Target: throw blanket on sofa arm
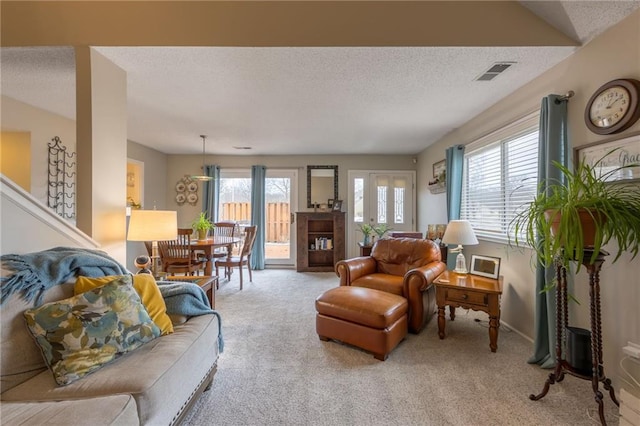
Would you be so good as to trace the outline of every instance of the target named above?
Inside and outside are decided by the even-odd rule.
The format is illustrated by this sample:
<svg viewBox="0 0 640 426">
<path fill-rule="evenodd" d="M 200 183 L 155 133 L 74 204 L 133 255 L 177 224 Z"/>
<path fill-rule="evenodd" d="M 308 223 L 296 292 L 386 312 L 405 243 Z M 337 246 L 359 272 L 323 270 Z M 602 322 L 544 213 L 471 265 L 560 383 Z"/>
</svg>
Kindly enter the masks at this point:
<svg viewBox="0 0 640 426">
<path fill-rule="evenodd" d="M 221 317 L 217 311 L 211 309 L 209 302 L 203 289 L 196 284 L 188 282 L 164 281 L 157 281 L 161 293 L 165 301 L 167 313 L 188 316 L 195 316 L 207 314 L 212 314 L 217 316 L 219 328 L 218 333 L 218 348 L 221 353 L 224 349 L 224 344 L 221 325 Z"/>
<path fill-rule="evenodd" d="M 39 306 L 43 293 L 49 288 L 66 282 L 73 277 L 80 275 L 91 277 L 97 277 L 109 275 L 120 275 L 131 274 L 126 268 L 103 251 L 97 250 L 68 247 L 58 247 L 46 250 L 27 254 L 7 254 L 0 257 L 4 268 L 12 270 L 13 275 L 0 277 L 0 306 L 13 294 L 20 291 L 24 299 L 29 302 L 35 299 L 35 304 Z"/>
</svg>

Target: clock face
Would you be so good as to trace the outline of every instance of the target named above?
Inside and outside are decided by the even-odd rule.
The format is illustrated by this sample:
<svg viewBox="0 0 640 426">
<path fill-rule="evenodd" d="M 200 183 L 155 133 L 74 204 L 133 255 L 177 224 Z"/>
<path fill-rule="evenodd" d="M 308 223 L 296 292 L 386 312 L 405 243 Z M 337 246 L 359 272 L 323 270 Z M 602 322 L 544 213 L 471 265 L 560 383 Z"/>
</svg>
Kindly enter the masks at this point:
<svg viewBox="0 0 640 426">
<path fill-rule="evenodd" d="M 586 126 L 594 133 L 603 135 L 617 133 L 627 129 L 633 125 L 640 117 L 640 102 L 639 104 L 640 81 L 632 79 L 616 79 L 605 84 L 595 91 L 589 100 L 585 109 L 584 117 Z"/>
<path fill-rule="evenodd" d="M 625 115 L 628 112 L 630 104 L 630 95 L 628 90 L 620 86 L 614 86 L 603 91 L 594 101 L 591 106 L 589 114 L 591 122 L 596 126 L 602 128 L 610 127 L 618 123 Z"/>
</svg>

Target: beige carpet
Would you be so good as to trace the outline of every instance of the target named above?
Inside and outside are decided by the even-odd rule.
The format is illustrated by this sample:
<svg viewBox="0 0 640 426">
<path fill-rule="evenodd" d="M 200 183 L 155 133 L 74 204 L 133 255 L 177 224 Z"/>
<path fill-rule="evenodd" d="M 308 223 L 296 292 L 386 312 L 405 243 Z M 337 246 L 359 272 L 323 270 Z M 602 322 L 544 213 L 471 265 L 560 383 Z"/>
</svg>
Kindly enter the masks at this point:
<svg viewBox="0 0 640 426">
<path fill-rule="evenodd" d="M 528 394 L 541 392 L 548 372 L 526 363 L 532 343 L 501 326 L 497 353 L 490 353 L 486 314 L 458 309 L 455 322 L 447 322 L 447 338 L 439 341 L 435 317 L 419 335 L 410 334 L 390 355 L 385 362 L 378 361 L 364 351 L 335 342 L 321 342 L 316 335 L 314 301 L 318 294 L 337 285 L 337 277 L 331 273 L 299 273 L 289 270 L 267 270 L 254 272 L 253 283 L 245 282 L 243 291 L 239 291 L 237 271 L 230 282 L 223 282 L 217 294 L 217 308 L 222 315 L 225 346 L 211 390 L 202 396 L 186 420 L 189 425 L 537 425 L 580 425 L 599 424 L 590 382 L 569 376 L 561 383 L 553 385 L 545 398 L 536 402 L 528 400 Z M 605 402 L 607 420 L 610 425 L 618 424 L 617 409 L 607 395 Z"/>
</svg>

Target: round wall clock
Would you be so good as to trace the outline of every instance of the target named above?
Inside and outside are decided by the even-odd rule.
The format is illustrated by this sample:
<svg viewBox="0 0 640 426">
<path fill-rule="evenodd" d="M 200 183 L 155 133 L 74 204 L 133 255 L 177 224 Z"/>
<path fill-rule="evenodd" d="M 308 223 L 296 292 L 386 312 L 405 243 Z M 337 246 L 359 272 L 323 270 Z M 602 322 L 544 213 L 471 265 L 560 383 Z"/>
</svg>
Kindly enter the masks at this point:
<svg viewBox="0 0 640 426">
<path fill-rule="evenodd" d="M 604 135 L 616 133 L 620 132 L 632 126 L 640 117 L 640 106 L 639 102 L 640 94 L 640 81 L 632 79 L 616 79 L 605 84 L 596 90 L 587 103 L 584 116 L 587 127 L 594 133 Z"/>
</svg>

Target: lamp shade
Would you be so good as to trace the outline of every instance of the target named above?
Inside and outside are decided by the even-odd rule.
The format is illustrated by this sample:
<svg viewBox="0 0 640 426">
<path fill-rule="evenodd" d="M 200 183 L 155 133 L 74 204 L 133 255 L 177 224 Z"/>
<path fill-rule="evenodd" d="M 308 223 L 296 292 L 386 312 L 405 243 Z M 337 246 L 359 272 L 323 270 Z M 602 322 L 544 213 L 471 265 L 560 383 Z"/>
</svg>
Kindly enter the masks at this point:
<svg viewBox="0 0 640 426">
<path fill-rule="evenodd" d="M 132 210 L 129 222 L 127 240 L 132 241 L 159 241 L 172 240 L 177 238 L 177 211 L 147 210 Z"/>
<path fill-rule="evenodd" d="M 479 244 L 471 225 L 467 220 L 452 220 L 448 224 L 442 240 L 442 244 L 471 245 L 475 245 Z"/>
</svg>

